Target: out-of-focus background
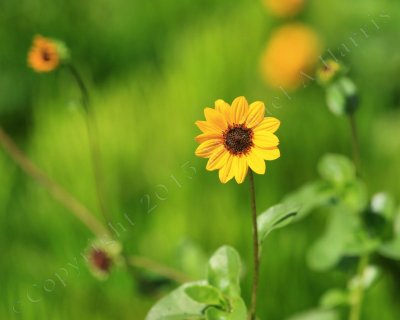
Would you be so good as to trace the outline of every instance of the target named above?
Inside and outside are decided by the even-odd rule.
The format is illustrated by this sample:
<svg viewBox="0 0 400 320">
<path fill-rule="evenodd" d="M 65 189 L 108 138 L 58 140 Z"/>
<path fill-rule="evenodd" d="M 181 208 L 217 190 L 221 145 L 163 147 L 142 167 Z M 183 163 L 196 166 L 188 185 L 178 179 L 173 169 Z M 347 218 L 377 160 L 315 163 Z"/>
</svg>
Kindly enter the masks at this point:
<svg viewBox="0 0 400 320">
<path fill-rule="evenodd" d="M 260 71 L 262 53 L 274 30 L 293 21 L 305 23 L 318 34 L 325 53 L 329 50 L 348 65 L 351 76 L 360 89 L 361 106 L 358 114 L 362 162 L 370 193 L 387 190 L 400 200 L 400 2 L 388 0 L 347 1 L 343 0 L 307 1 L 304 9 L 295 17 L 279 18 L 259 1 L 205 0 L 99 1 L 2 0 L 0 6 L 0 123 L 34 162 L 94 211 L 98 212 L 85 127 L 79 103 L 79 91 L 69 74 L 62 68 L 50 74 L 37 74 L 27 67 L 26 56 L 35 34 L 62 39 L 70 49 L 73 61 L 88 83 L 98 123 L 105 172 L 108 203 L 121 240 L 129 253 L 145 256 L 179 269 L 183 264 L 194 269 L 200 267 L 187 253 L 189 247 L 208 256 L 222 244 L 229 244 L 237 248 L 243 259 L 245 273 L 251 266 L 251 228 L 247 185 L 220 184 L 216 173 L 205 171 L 206 160 L 194 157 L 196 128 L 193 122 L 203 118 L 203 108 L 219 98 L 229 101 L 242 94 L 251 101 L 264 100 L 270 114 L 282 120 L 280 132 L 282 158 L 267 164 L 267 175 L 255 177 L 259 211 L 278 202 L 288 192 L 317 177 L 315 165 L 325 152 L 352 154 L 348 124 L 345 119 L 334 117 L 326 108 L 323 91 L 313 82 L 285 94 L 265 83 Z M 41 187 L 18 168 L 4 151 L 0 150 L 0 319 L 143 319 L 153 303 L 171 288 L 150 275 L 137 277 L 137 282 L 123 269 L 115 270 L 107 280 L 100 282 L 90 274 L 81 255 L 92 235 Z M 324 273 L 311 271 L 306 264 L 306 250 L 324 229 L 325 215 L 321 213 L 277 232 L 270 237 L 263 253 L 259 307 L 259 318 L 281 320 L 297 312 L 317 306 L 320 295 L 328 288 L 344 286 L 350 275 L 340 271 Z M 386 273 L 365 297 L 363 320 L 400 320 L 400 280 Z M 251 277 L 246 273 L 242 284 L 244 297 L 249 297 Z M 133 227 L 124 217 L 125 213 L 135 222 Z"/>
</svg>

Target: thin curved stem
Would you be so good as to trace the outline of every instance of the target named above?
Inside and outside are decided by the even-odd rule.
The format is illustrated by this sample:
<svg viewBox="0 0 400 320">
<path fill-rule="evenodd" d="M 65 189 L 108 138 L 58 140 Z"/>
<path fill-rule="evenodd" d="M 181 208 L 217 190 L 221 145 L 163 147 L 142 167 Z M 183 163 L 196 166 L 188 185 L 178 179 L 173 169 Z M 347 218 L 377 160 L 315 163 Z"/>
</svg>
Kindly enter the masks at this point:
<svg viewBox="0 0 400 320">
<path fill-rule="evenodd" d="M 92 212 L 67 191 L 48 176 L 40 169 L 21 151 L 12 139 L 4 130 L 0 125 L 0 145 L 4 150 L 24 172 L 35 180 L 40 184 L 52 195 L 54 199 L 61 203 L 95 235 L 101 238 L 106 236 L 111 237 L 109 232 L 95 217 Z M 127 262 L 133 267 L 140 268 L 144 268 L 161 275 L 178 283 L 182 283 L 191 280 L 188 276 L 181 272 L 144 257 L 138 256 L 127 257 Z"/>
<path fill-rule="evenodd" d="M 104 180 L 102 172 L 101 154 L 100 145 L 98 139 L 98 132 L 92 108 L 91 108 L 88 90 L 79 72 L 72 64 L 68 64 L 67 67 L 77 84 L 81 92 L 82 98 L 82 104 L 85 112 L 84 113 L 86 127 L 90 148 L 90 154 L 91 160 L 95 181 L 95 185 L 97 198 L 99 207 L 104 219 L 107 224 L 111 221 L 108 209 L 106 203 L 107 203 Z"/>
<path fill-rule="evenodd" d="M 250 192 L 251 200 L 252 220 L 253 236 L 253 279 L 251 300 L 251 304 L 249 312 L 249 320 L 254 320 L 256 317 L 257 295 L 258 286 L 259 280 L 259 275 L 260 259 L 259 250 L 258 231 L 257 218 L 256 203 L 255 188 L 253 172 L 250 169 L 249 172 Z"/>
<path fill-rule="evenodd" d="M 68 209 L 97 236 L 101 237 L 109 234 L 108 230 L 104 227 L 86 207 L 67 191 L 50 178 L 29 159 L 18 147 L 7 133 L 0 126 L 0 144 L 13 160 L 20 166 L 22 170 L 46 188 L 51 195 Z"/>
</svg>

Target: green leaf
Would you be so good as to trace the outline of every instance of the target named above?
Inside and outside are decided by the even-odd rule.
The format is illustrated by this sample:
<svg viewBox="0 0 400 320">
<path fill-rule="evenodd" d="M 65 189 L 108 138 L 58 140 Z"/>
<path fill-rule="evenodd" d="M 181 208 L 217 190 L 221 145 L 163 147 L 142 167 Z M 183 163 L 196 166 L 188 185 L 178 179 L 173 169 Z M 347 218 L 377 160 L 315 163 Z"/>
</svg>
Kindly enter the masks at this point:
<svg viewBox="0 0 400 320">
<path fill-rule="evenodd" d="M 395 239 L 387 243 L 384 243 L 378 250 L 380 254 L 388 258 L 396 260 L 400 260 L 400 235 L 398 235 Z"/>
<path fill-rule="evenodd" d="M 353 164 L 349 159 L 344 156 L 335 154 L 329 154 L 324 156 L 321 160 L 318 165 L 318 169 L 321 177 L 335 185 L 341 186 L 349 182 L 354 180 L 356 176 L 356 172 L 355 168 Z"/>
<path fill-rule="evenodd" d="M 340 197 L 343 204 L 349 209 L 354 212 L 359 213 L 367 207 L 368 203 L 368 197 L 366 187 L 364 183 L 361 180 L 357 179 L 348 183 L 343 187 L 343 191 Z"/>
<path fill-rule="evenodd" d="M 185 293 L 196 302 L 208 305 L 221 306 L 226 304 L 225 300 L 221 292 L 216 288 L 207 284 L 193 284 L 185 288 Z"/>
<path fill-rule="evenodd" d="M 229 297 L 233 297 L 240 296 L 240 287 L 239 282 L 241 267 L 240 257 L 236 250 L 231 247 L 227 246 L 223 246 L 216 251 L 209 261 L 208 270 L 208 282 L 212 285 L 219 289 L 225 294 Z"/>
<path fill-rule="evenodd" d="M 266 211 L 258 216 L 257 220 L 258 224 L 259 239 L 260 245 L 269 233 L 275 229 L 281 228 L 289 224 L 296 215 L 299 208 L 298 206 L 292 206 L 284 204 L 279 204 L 270 208 Z"/>
<path fill-rule="evenodd" d="M 348 304 L 349 302 L 349 297 L 348 292 L 345 291 L 340 289 L 331 289 L 324 294 L 321 299 L 320 302 L 321 307 L 326 308 L 332 308 Z"/>
<path fill-rule="evenodd" d="M 327 205 L 331 203 L 333 199 L 337 196 L 337 191 L 333 188 L 325 181 L 317 181 L 305 185 L 297 190 L 293 192 L 284 198 L 283 203 L 288 206 L 294 207 L 298 207 L 299 209 L 298 213 L 294 219 L 297 221 L 307 216 L 311 212 L 316 209 Z"/>
<path fill-rule="evenodd" d="M 382 216 L 388 220 L 393 220 L 395 215 L 395 202 L 392 196 L 384 192 L 381 192 L 376 194 L 372 197 L 371 204 L 371 211 Z"/>
<path fill-rule="evenodd" d="M 236 298 L 232 298 L 230 302 L 231 303 L 231 307 L 230 314 L 228 319 L 231 320 L 245 320 L 247 317 L 247 309 L 245 304 L 242 298 L 240 297 L 234 297 Z"/>
<path fill-rule="evenodd" d="M 343 116 L 346 112 L 346 97 L 340 85 L 336 82 L 335 82 L 328 86 L 326 93 L 326 100 L 329 110 L 334 114 L 338 116 Z"/>
<path fill-rule="evenodd" d="M 229 320 L 229 313 L 226 312 L 221 310 L 214 307 L 209 307 L 211 308 L 207 308 L 205 315 L 206 315 L 206 320 Z"/>
<path fill-rule="evenodd" d="M 332 210 L 328 223 L 327 229 L 324 235 L 313 245 L 308 254 L 308 263 L 313 270 L 322 271 L 328 270 L 337 264 L 345 252 L 347 243 L 351 238 L 354 231 L 358 226 L 358 221 L 357 216 L 348 212 L 341 207 L 337 207 Z"/>
<path fill-rule="evenodd" d="M 201 285 L 206 283 L 204 282 L 193 282 L 181 286 L 167 295 L 156 303 L 151 309 L 145 319 L 148 320 L 163 320 L 172 319 L 176 320 L 185 319 L 204 319 L 202 312 L 207 305 L 205 304 L 198 303 L 189 298 L 185 292 L 185 288 L 195 285 Z"/>
<path fill-rule="evenodd" d="M 353 113 L 357 108 L 359 103 L 358 99 L 357 88 L 352 80 L 346 77 L 342 77 L 337 80 L 327 87 L 326 98 L 328 107 L 333 114 L 340 116 Z"/>
<path fill-rule="evenodd" d="M 207 308 L 206 313 L 206 319 L 209 320 L 245 320 L 247 317 L 247 309 L 243 300 L 239 297 L 231 299 L 231 308 L 229 312 L 226 312 L 219 309 L 213 307 Z"/>
<path fill-rule="evenodd" d="M 339 315 L 337 311 L 333 310 L 316 309 L 314 310 L 310 310 L 291 317 L 287 320 L 338 320 L 340 319 Z"/>
<path fill-rule="evenodd" d="M 353 232 L 349 233 L 343 253 L 344 255 L 355 256 L 359 256 L 365 253 L 369 253 L 373 252 L 377 250 L 381 244 L 381 240 L 377 237 L 372 237 L 365 229 L 363 225 L 359 225 Z"/>
</svg>

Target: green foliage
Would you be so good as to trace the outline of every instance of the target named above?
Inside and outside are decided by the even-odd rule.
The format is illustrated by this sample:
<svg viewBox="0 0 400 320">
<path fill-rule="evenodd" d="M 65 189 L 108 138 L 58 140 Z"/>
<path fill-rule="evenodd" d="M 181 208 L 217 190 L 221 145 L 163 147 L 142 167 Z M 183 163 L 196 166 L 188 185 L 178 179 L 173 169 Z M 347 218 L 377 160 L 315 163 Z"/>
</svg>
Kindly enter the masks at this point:
<svg viewBox="0 0 400 320">
<path fill-rule="evenodd" d="M 295 191 L 291 193 L 284 198 L 283 203 L 289 207 L 295 207 L 299 208 L 296 217 L 294 218 L 296 221 L 304 218 L 314 210 L 319 208 L 324 207 L 332 203 L 335 198 L 336 194 L 335 189 L 327 182 L 322 180 L 307 184 Z"/>
<path fill-rule="evenodd" d="M 210 285 L 205 285 L 196 284 L 188 286 L 185 290 L 185 292 L 190 298 L 199 303 L 205 304 L 210 306 L 215 305 L 219 306 L 225 302 L 222 292 L 216 288 Z"/>
<path fill-rule="evenodd" d="M 308 263 L 312 269 L 320 271 L 325 271 L 335 266 L 344 254 L 346 250 L 348 242 L 357 225 L 357 217 L 340 207 L 335 207 L 330 214 L 327 229 L 324 234 L 312 247 L 308 255 Z"/>
<path fill-rule="evenodd" d="M 356 171 L 354 166 L 352 162 L 347 158 L 345 156 L 333 154 L 328 154 L 323 157 L 320 161 L 318 165 L 318 170 L 322 178 L 326 180 L 336 186 L 342 186 L 347 183 L 354 180 L 356 175 Z"/>
<path fill-rule="evenodd" d="M 36 75 L 26 67 L 26 52 L 35 33 L 63 38 L 71 49 L 73 61 L 83 67 L 82 74 L 89 81 L 98 119 L 111 209 L 114 221 L 118 223 L 126 211 L 133 219 L 136 226 L 120 232 L 130 253 L 145 254 L 186 271 L 195 279 L 203 279 L 207 264 L 180 262 L 174 254 L 177 246 L 189 234 L 207 250 L 212 250 L 224 239 L 246 255 L 249 231 L 242 228 L 249 222 L 248 204 L 237 196 L 233 184 L 221 189 L 208 174 L 198 174 L 180 189 L 171 188 L 168 200 L 160 202 L 154 196 L 156 184 L 165 182 L 184 161 L 193 161 L 199 172 L 204 167 L 194 160 L 193 123 L 202 108 L 214 98 L 230 99 L 239 92 L 267 102 L 272 113 L 282 120 L 282 159 L 269 165 L 268 175 L 257 178 L 268 191 L 263 194 L 262 203 L 274 203 L 297 183 L 314 179 L 313 165 L 322 149 L 348 153 L 350 145 L 345 123 L 334 121 L 321 110 L 322 104 L 314 86 L 290 94 L 290 99 L 265 87 L 257 76 L 260 52 L 276 23 L 265 14 L 260 1 L 229 0 L 127 1 L 118 0 L 97 2 L 36 0 L 0 1 L 0 32 L 4 45 L 0 53 L 0 108 L 1 118 L 31 157 L 53 177 L 95 211 L 92 171 L 88 163 L 87 142 L 82 120 L 76 109 L 75 89 L 63 71 L 50 75 Z M 142 319 L 159 294 L 160 287 L 149 296 L 149 285 L 123 277 L 112 278 L 100 285 L 86 272 L 84 262 L 79 267 L 79 277 L 71 268 L 66 287 L 58 286 L 57 291 L 44 296 L 39 304 L 27 302 L 27 289 L 42 296 L 43 290 L 32 286 L 52 276 L 84 249 L 89 233 L 41 188 L 24 176 L 0 149 L 1 272 L 0 319 Z M 301 20 L 313 26 L 338 58 L 343 53 L 356 76 L 354 80 L 360 88 L 363 111 L 357 117 L 365 131 L 360 135 L 363 153 L 368 156 L 363 165 L 371 190 L 389 189 L 398 198 L 400 188 L 395 178 L 399 173 L 398 63 L 400 20 L 399 2 L 390 0 L 375 1 L 326 0 L 309 2 Z M 303 269 L 303 256 L 310 238 L 320 233 L 322 219 L 316 218 L 292 227 L 285 233 L 269 239 L 271 247 L 281 248 L 268 255 L 268 275 L 263 275 L 259 292 L 274 292 L 259 308 L 260 319 L 280 319 L 299 308 L 316 303 L 319 293 L 332 281 L 336 287 L 341 279 L 316 275 Z M 383 282 L 368 295 L 363 316 L 366 320 L 385 319 L 400 319 L 398 301 L 389 296 L 393 285 Z M 298 221 L 306 213 L 323 214 L 337 196 L 326 181 L 320 181 L 324 190 L 313 190 L 294 219 Z M 148 192 L 158 208 L 146 216 L 139 200 Z M 299 271 L 289 290 L 283 284 L 289 277 L 282 261 Z M 9 307 L 20 299 L 22 314 L 13 314 Z M 354 33 L 358 46 L 353 45 L 348 38 Z M 367 39 L 360 33 L 360 26 L 369 34 Z M 387 14 L 390 18 L 381 19 L 380 14 Z M 179 256 L 184 260 L 196 255 Z M 393 234 L 384 243 L 394 241 Z M 372 19 L 380 26 L 377 32 Z M 249 287 L 248 276 L 243 287 Z M 324 197 L 323 192 L 336 195 Z"/>
<path fill-rule="evenodd" d="M 357 89 L 353 81 L 346 77 L 342 77 L 329 85 L 326 90 L 326 98 L 328 107 L 332 113 L 338 116 L 342 116 L 348 114 L 354 113 L 358 105 L 358 98 Z"/>
<path fill-rule="evenodd" d="M 258 216 L 257 220 L 258 224 L 259 240 L 260 246 L 264 240 L 273 230 L 281 228 L 287 225 L 293 220 L 297 213 L 300 208 L 295 206 L 290 206 L 286 204 L 279 204 L 270 208 L 263 213 Z"/>
<path fill-rule="evenodd" d="M 206 281 L 188 283 L 183 285 L 171 293 L 166 296 L 153 306 L 145 320 L 180 319 L 191 319 L 222 320 L 242 320 L 246 318 L 247 309 L 244 302 L 240 296 L 240 278 L 241 266 L 239 254 L 232 248 L 228 246 L 223 246 L 216 251 L 210 259 L 208 265 L 208 276 Z"/>
<path fill-rule="evenodd" d="M 228 246 L 224 246 L 219 249 L 216 252 L 209 261 L 208 266 L 208 282 L 220 290 L 225 294 L 231 297 L 240 296 L 240 278 L 241 266 L 239 254 L 232 248 Z"/>
<path fill-rule="evenodd" d="M 349 297 L 348 293 L 344 290 L 340 289 L 331 289 L 325 293 L 322 297 L 320 301 L 320 306 L 323 308 L 331 309 L 339 306 L 346 305 L 349 303 Z"/>
<path fill-rule="evenodd" d="M 182 319 L 198 319 L 202 319 L 202 312 L 206 306 L 205 304 L 201 304 L 195 301 L 188 296 L 185 291 L 187 288 L 195 284 L 201 285 L 202 281 L 197 283 L 190 283 L 183 285 L 172 292 L 163 298 L 156 304 L 153 307 L 147 315 L 146 320 Z"/>
<path fill-rule="evenodd" d="M 289 318 L 288 320 L 339 320 L 340 318 L 338 314 L 335 310 L 315 309 L 316 310 L 312 310 L 304 312 Z"/>
<path fill-rule="evenodd" d="M 396 238 L 391 241 L 388 242 L 383 244 L 382 245 L 379 249 L 379 253 L 382 255 L 391 259 L 398 260 L 400 260 L 400 236 L 397 236 Z"/>
</svg>

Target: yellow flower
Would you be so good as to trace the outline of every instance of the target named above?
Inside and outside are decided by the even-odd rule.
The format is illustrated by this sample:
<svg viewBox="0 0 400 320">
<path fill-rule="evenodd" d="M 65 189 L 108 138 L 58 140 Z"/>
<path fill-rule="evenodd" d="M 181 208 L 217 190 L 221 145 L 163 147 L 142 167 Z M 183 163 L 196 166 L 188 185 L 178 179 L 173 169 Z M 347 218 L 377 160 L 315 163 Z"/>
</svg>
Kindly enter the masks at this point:
<svg viewBox="0 0 400 320">
<path fill-rule="evenodd" d="M 330 59 L 322 66 L 317 70 L 317 77 L 320 83 L 324 85 L 328 84 L 338 76 L 341 72 L 343 68 L 342 67 L 339 63 L 331 59 Z"/>
<path fill-rule="evenodd" d="M 274 32 L 268 44 L 262 57 L 261 66 L 261 71 L 266 83 L 274 87 L 282 87 L 288 89 L 296 89 L 301 83 L 307 79 L 307 75 L 312 71 L 318 60 L 320 53 L 320 45 L 317 36 L 313 30 L 306 26 L 299 24 L 292 24 L 282 27 Z"/>
<path fill-rule="evenodd" d="M 57 46 L 57 43 L 47 38 L 46 38 L 39 35 L 34 38 L 33 44 L 28 54 L 28 65 L 37 72 L 48 72 L 52 71 L 57 68 L 60 62 L 60 57 Z"/>
<path fill-rule="evenodd" d="M 282 18 L 287 17 L 291 17 L 295 15 L 300 12 L 304 5 L 305 0 L 263 0 L 263 2 L 267 8 L 268 9 L 275 15 Z"/>
<path fill-rule="evenodd" d="M 223 100 L 217 100 L 215 103 L 215 109 L 207 108 L 204 110 L 206 121 L 197 121 L 196 124 L 203 133 L 197 136 L 195 140 L 201 144 L 196 150 L 195 154 L 200 157 L 209 159 L 206 168 L 208 171 L 219 170 L 219 178 L 222 183 L 226 183 L 234 177 L 238 183 L 242 183 L 247 175 L 248 167 L 256 173 L 260 174 L 264 174 L 266 169 L 265 160 L 274 160 L 280 157 L 280 152 L 278 148 L 279 140 L 274 133 L 280 127 L 280 120 L 270 117 L 264 117 L 265 113 L 265 107 L 263 102 L 258 101 L 249 105 L 245 97 L 238 97 L 233 101 L 231 106 Z"/>
</svg>

